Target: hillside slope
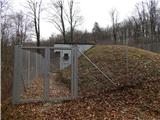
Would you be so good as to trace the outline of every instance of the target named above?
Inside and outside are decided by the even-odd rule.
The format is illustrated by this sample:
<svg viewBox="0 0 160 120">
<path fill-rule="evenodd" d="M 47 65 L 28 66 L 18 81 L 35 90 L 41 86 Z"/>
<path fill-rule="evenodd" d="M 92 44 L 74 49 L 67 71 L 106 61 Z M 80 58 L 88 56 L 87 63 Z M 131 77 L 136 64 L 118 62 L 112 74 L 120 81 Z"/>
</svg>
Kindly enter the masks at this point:
<svg viewBox="0 0 160 120">
<path fill-rule="evenodd" d="M 58 104 L 42 104 L 44 103 L 36 104 L 26 104 L 20 105 L 13 107 L 8 103 L 2 104 L 2 111 L 3 119 L 7 120 L 10 119 L 18 119 L 29 120 L 35 119 L 39 120 L 42 119 L 51 120 L 56 119 L 60 120 L 65 119 L 74 119 L 91 120 L 95 119 L 99 120 L 116 119 L 114 120 L 121 119 L 140 119 L 145 120 L 160 119 L 160 54 L 155 53 L 135 48 L 129 47 L 128 50 L 129 57 L 128 60 L 128 72 L 127 70 L 124 51 L 125 51 L 125 46 L 96 46 L 85 53 L 100 69 L 109 75 L 116 84 L 116 87 L 114 86 L 87 61 L 84 57 L 80 57 L 78 62 L 79 86 L 79 91 L 81 98 L 67 102 L 63 102 Z M 62 77 L 66 79 L 68 76 L 69 71 L 65 69 L 65 73 L 62 74 Z"/>
<path fill-rule="evenodd" d="M 103 45 L 105 46 L 100 45 L 93 48 L 85 54 L 105 73 L 112 79 L 117 86 L 116 87 L 109 81 L 94 67 L 83 57 L 80 58 L 78 65 L 79 65 L 78 69 L 79 75 L 79 84 L 80 88 L 79 92 L 83 93 L 84 94 L 90 91 L 94 91 L 94 90 L 98 91 L 105 90 L 111 90 L 119 88 L 123 88 L 128 86 L 134 86 L 143 82 L 153 81 L 156 79 L 160 79 L 160 54 L 155 53 L 135 48 L 132 47 L 128 47 L 128 70 L 127 67 L 126 55 L 125 53 L 126 47 L 124 46 L 111 46 Z"/>
</svg>

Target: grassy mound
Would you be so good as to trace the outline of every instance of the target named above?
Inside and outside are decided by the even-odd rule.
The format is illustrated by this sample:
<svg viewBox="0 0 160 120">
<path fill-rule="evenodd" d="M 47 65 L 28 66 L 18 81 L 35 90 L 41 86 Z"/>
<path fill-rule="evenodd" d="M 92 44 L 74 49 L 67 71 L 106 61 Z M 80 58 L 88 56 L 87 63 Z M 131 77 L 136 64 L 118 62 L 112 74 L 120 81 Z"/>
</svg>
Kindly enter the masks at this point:
<svg viewBox="0 0 160 120">
<path fill-rule="evenodd" d="M 102 75 L 92 64 L 87 61 L 85 57 L 80 57 L 78 64 L 78 70 L 79 90 L 80 94 L 84 95 L 93 93 L 97 92 L 101 92 L 107 90 L 119 89 L 123 89 L 127 87 L 133 87 L 139 84 L 146 82 L 157 80 L 160 76 L 160 54 L 147 51 L 144 50 L 131 47 L 128 47 L 128 64 L 127 66 L 127 61 L 125 51 L 126 53 L 126 47 L 124 46 L 120 46 L 100 45 L 91 49 L 85 53 L 97 66 L 113 80 L 116 85 L 117 86 L 115 86 Z M 68 70 L 65 70 L 62 78 L 67 78 L 67 74 L 71 74 L 66 72 Z"/>
</svg>

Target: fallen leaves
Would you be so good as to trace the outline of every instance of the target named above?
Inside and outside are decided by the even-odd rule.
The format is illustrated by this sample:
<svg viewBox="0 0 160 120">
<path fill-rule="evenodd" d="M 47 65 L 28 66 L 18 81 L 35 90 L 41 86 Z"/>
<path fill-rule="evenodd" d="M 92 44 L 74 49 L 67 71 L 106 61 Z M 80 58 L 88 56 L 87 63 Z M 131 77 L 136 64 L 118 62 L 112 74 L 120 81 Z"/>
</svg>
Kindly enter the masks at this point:
<svg viewBox="0 0 160 120">
<path fill-rule="evenodd" d="M 106 120 L 110 119 L 119 120 L 133 120 L 131 119 L 147 120 L 160 119 L 160 61 L 160 55 L 155 53 L 149 52 L 147 51 L 129 47 L 129 72 L 126 76 L 126 68 L 124 60 L 124 55 L 122 51 L 124 50 L 123 46 L 117 46 L 115 49 L 111 46 L 97 46 L 91 50 L 86 53 L 89 57 L 96 62 L 96 64 L 106 72 L 109 70 L 110 72 L 109 74 L 118 85 L 118 88 L 113 87 L 103 76 L 82 57 L 79 61 L 79 87 L 80 97 L 75 100 L 60 103 L 56 104 L 49 103 L 27 104 L 19 105 L 14 107 L 9 104 L 5 104 L 6 106 L 4 111 L 2 110 L 2 120 L 17 119 L 27 120 L 33 119 L 42 120 L 62 120 L 66 119 L 73 120 Z M 51 87 L 51 97 L 57 97 L 59 93 L 62 95 L 66 95 L 70 92 L 64 82 L 61 86 L 58 82 L 59 85 L 53 87 L 57 90 L 57 94 Z M 114 59 L 112 53 L 112 51 L 114 50 Z M 51 83 L 55 84 L 56 80 Z M 67 73 L 70 74 L 70 71 Z"/>
<path fill-rule="evenodd" d="M 71 95 L 69 88 L 63 83 L 59 80 L 55 80 L 56 74 L 51 74 L 49 77 L 49 99 L 52 99 L 60 97 L 69 96 Z M 26 90 L 23 94 L 22 92 L 21 99 L 27 100 L 28 99 L 36 99 L 34 100 L 41 98 L 43 99 L 44 93 L 44 81 L 43 77 L 38 77 L 37 79 L 33 80 L 29 87 L 28 86 Z"/>
</svg>

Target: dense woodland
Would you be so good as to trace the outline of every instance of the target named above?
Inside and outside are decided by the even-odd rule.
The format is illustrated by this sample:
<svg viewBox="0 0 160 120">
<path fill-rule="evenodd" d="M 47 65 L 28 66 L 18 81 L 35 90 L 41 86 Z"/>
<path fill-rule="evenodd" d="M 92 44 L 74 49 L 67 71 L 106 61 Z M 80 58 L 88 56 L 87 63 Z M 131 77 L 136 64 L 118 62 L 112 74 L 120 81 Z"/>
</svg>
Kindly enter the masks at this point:
<svg viewBox="0 0 160 120">
<path fill-rule="evenodd" d="M 64 6 L 64 0 L 51 1 L 52 4 L 47 9 L 43 9 L 43 1 L 36 2 L 33 0 L 27 0 L 25 6 L 27 13 L 20 11 L 13 12 L 12 3 L 8 0 L 0 0 L 1 28 L 1 39 L 2 61 L 2 100 L 6 98 L 11 95 L 12 83 L 13 76 L 14 50 L 14 45 L 27 45 L 32 44 L 30 45 L 45 46 L 52 46 L 56 42 L 72 43 L 73 42 L 80 43 L 111 44 L 128 44 L 133 46 L 153 44 L 156 45 L 160 45 L 160 9 L 159 5 L 158 0 L 153 0 L 143 1 L 135 5 L 135 15 L 131 16 L 127 18 L 121 22 L 119 22 L 118 17 L 118 12 L 116 9 L 112 9 L 109 13 L 103 13 L 106 14 L 110 14 L 112 22 L 112 26 L 105 27 L 99 26 L 97 21 L 93 26 L 92 32 L 84 31 L 77 30 L 77 26 L 82 25 L 85 19 L 80 13 L 80 9 L 78 9 L 77 4 L 72 0 L 68 1 L 68 7 Z M 61 33 L 57 35 L 51 35 L 48 40 L 42 40 L 40 34 L 41 27 L 40 24 L 41 17 L 41 12 L 46 11 L 51 11 L 48 14 L 48 21 L 54 24 L 57 29 Z M 36 39 L 36 43 L 32 41 L 33 38 Z"/>
</svg>

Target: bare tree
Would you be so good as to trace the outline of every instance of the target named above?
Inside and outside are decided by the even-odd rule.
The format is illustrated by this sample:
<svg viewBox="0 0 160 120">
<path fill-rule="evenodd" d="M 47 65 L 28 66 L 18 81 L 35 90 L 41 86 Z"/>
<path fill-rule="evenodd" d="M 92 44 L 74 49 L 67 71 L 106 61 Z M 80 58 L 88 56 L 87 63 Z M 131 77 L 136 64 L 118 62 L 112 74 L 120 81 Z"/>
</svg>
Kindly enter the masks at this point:
<svg viewBox="0 0 160 120">
<path fill-rule="evenodd" d="M 28 16 L 26 15 L 21 11 L 19 12 L 18 12 L 12 15 L 10 15 L 10 17 L 12 24 L 13 29 L 16 33 L 15 34 L 15 43 L 18 44 L 22 44 L 27 40 L 27 36 L 30 34 L 29 31 L 32 30 L 32 23 Z"/>
<path fill-rule="evenodd" d="M 30 14 L 31 14 L 33 19 L 34 25 L 36 36 L 37 42 L 37 46 L 40 46 L 40 16 L 42 9 L 41 5 L 42 7 L 42 0 L 41 0 L 38 2 L 34 0 L 28 0 L 27 2 L 29 10 L 30 10 Z"/>
<path fill-rule="evenodd" d="M 117 44 L 117 29 L 118 15 L 118 11 L 116 9 L 112 9 L 110 13 L 112 22 L 112 32 L 114 39 L 114 43 Z"/>
<path fill-rule="evenodd" d="M 68 13 L 66 11 L 67 20 L 70 25 L 70 41 L 73 42 L 73 36 L 75 29 L 78 25 L 82 24 L 83 18 L 82 20 L 82 16 L 78 15 L 80 14 L 80 8 L 79 10 L 77 5 L 76 7 L 76 2 L 73 1 L 75 0 L 70 0 L 68 3 L 69 10 Z"/>
<path fill-rule="evenodd" d="M 156 30 L 157 25 L 158 21 L 158 1 L 154 0 L 150 0 L 147 4 L 148 13 L 149 15 L 150 29 L 150 36 L 153 41 L 155 40 Z"/>
<path fill-rule="evenodd" d="M 66 40 L 66 36 L 65 23 L 64 18 L 65 20 L 64 11 L 64 0 L 53 1 L 53 0 L 51 2 L 51 7 L 50 5 L 51 10 L 49 10 L 49 12 L 51 15 L 49 21 L 54 24 L 58 31 L 59 30 L 63 36 L 63 40 L 65 44 L 67 41 Z"/>
<path fill-rule="evenodd" d="M 2 14 L 2 12 L 9 8 L 9 4 L 8 0 L 0 0 L 0 14 Z"/>
<path fill-rule="evenodd" d="M 0 33 L 0 38 L 2 43 L 2 47 L 4 45 L 5 46 L 9 44 L 9 38 L 11 34 L 10 35 L 11 22 L 9 20 L 8 13 L 10 6 L 10 2 L 9 4 L 8 0 L 0 0 L 0 28 L 1 32 Z"/>
<path fill-rule="evenodd" d="M 142 2 L 136 5 L 136 10 L 138 13 L 138 20 L 140 28 L 140 38 L 141 42 L 146 43 L 147 43 L 147 42 L 149 39 L 149 31 L 148 26 L 149 28 L 148 20 L 149 22 L 149 17 L 147 12 L 146 3 L 142 1 Z"/>
<path fill-rule="evenodd" d="M 12 71 L 13 67 L 13 44 L 10 44 L 12 39 L 11 38 L 13 31 L 10 29 L 12 28 L 11 23 L 9 16 L 9 11 L 11 7 L 9 0 L 0 0 L 0 32 L 1 54 L 0 53 L 1 59 L 1 76 L 2 86 L 1 90 L 2 98 L 0 99 L 4 100 L 10 96 L 11 95 L 12 81 L 12 77 L 13 77 L 11 73 L 14 71 Z"/>
<path fill-rule="evenodd" d="M 100 34 L 102 31 L 98 23 L 99 22 L 95 22 L 92 30 L 93 35 L 95 39 L 94 40 L 96 43 L 97 39 L 100 39 L 98 38 L 102 35 Z"/>
<path fill-rule="evenodd" d="M 157 33 L 158 33 L 157 37 L 157 41 L 160 42 L 160 9 L 159 7 L 157 14 L 158 18 L 157 16 L 158 19 L 157 24 Z"/>
</svg>

